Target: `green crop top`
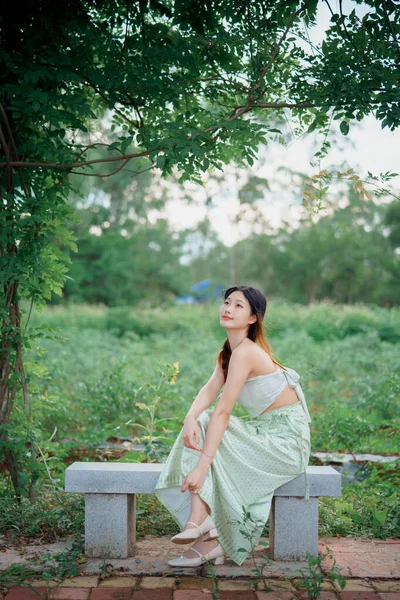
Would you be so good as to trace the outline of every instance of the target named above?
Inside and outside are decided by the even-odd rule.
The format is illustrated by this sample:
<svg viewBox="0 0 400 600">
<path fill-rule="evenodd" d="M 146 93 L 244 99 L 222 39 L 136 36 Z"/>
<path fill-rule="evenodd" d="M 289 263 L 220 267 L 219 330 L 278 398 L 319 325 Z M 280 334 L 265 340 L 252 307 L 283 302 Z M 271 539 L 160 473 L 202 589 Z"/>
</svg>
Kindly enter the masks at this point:
<svg viewBox="0 0 400 600">
<path fill-rule="evenodd" d="M 281 368 L 274 372 L 253 377 L 246 380 L 241 390 L 237 399 L 238 403 L 244 407 L 251 417 L 258 416 L 268 408 L 285 388 L 288 385 L 295 390 L 305 413 L 308 422 L 312 421 L 311 420 L 304 394 L 299 382 L 300 376 L 295 370 L 289 367 Z"/>
</svg>

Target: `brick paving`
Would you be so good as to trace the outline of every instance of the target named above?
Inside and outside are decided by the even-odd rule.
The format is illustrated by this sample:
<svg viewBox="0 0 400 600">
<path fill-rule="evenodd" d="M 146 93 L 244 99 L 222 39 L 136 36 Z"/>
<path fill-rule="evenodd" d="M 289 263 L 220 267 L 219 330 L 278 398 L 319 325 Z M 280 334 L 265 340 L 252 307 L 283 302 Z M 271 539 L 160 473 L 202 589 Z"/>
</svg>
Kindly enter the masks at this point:
<svg viewBox="0 0 400 600">
<path fill-rule="evenodd" d="M 261 579 L 257 579 L 252 571 L 255 565 L 251 560 L 239 567 L 227 559 L 224 565 L 213 567 L 215 581 L 205 565 L 195 569 L 175 569 L 166 567 L 166 554 L 161 550 L 166 541 L 157 537 L 157 548 L 146 540 L 142 547 L 148 551 L 125 560 L 107 560 L 107 565 L 115 567 L 114 573 L 105 577 L 95 568 L 94 559 L 87 559 L 86 564 L 79 566 L 83 575 L 64 580 L 62 584 L 31 579 L 29 583 L 36 591 L 31 590 L 26 585 L 14 586 L 0 594 L 0 600 L 125 600 L 212 600 L 217 597 L 221 600 L 307 600 L 308 596 L 299 568 L 306 569 L 309 563 L 273 562 L 265 567 L 264 572 L 267 588 Z M 321 563 L 321 574 L 325 577 L 322 585 L 321 600 L 400 600 L 400 540 L 369 540 L 349 538 L 320 538 L 319 548 L 321 558 L 330 549 L 333 558 L 325 557 Z M 346 579 L 346 587 L 342 591 L 336 581 L 332 582 L 328 576 L 334 560 L 341 573 Z M 0 570 L 10 565 L 3 554 Z M 258 559 L 268 554 L 265 547 L 258 551 Z M 127 564 L 140 565 L 136 570 L 127 568 Z"/>
<path fill-rule="evenodd" d="M 69 600 L 206 600 L 214 598 L 212 591 L 206 589 L 202 590 L 187 589 L 183 590 L 162 588 L 135 590 L 131 588 L 96 588 L 91 590 L 87 588 L 62 588 L 56 591 L 47 593 L 45 588 L 34 588 L 38 593 L 32 591 L 23 586 L 15 586 L 8 591 L 4 597 L 5 600 L 31 600 L 41 598 L 45 600 L 54 600 L 58 599 Z M 307 600 L 307 591 L 289 591 L 284 589 L 267 592 L 252 590 L 218 590 L 219 600 Z M 320 594 L 321 600 L 400 600 L 400 592 L 350 591 L 335 592 L 324 590 Z"/>
<path fill-rule="evenodd" d="M 336 566 L 342 569 L 343 576 L 348 577 L 393 578 L 400 578 L 400 539 L 394 539 L 383 540 L 377 539 L 331 538 L 320 538 L 319 549 L 323 553 L 329 545 L 332 547 L 333 558 L 336 559 Z M 328 557 L 323 562 L 322 566 L 327 569 L 333 564 L 333 560 Z"/>
<path fill-rule="evenodd" d="M 182 582 L 175 578 L 162 578 L 158 581 L 151 582 L 147 580 L 143 588 L 141 580 L 137 582 L 135 587 L 131 587 L 131 582 L 123 580 L 130 578 L 121 577 L 118 586 L 108 586 L 100 585 L 94 588 L 70 586 L 68 580 L 59 588 L 50 586 L 48 590 L 44 587 L 32 585 L 37 593 L 24 586 L 14 586 L 5 593 L 4 600 L 31 600 L 41 598 L 45 600 L 208 600 L 213 600 L 213 581 L 186 581 L 188 587 L 182 588 Z M 268 580 L 268 591 L 262 591 L 254 581 L 247 580 L 220 580 L 216 579 L 216 590 L 219 595 L 219 600 L 308 600 L 306 589 L 297 589 L 288 582 L 284 581 L 276 582 Z M 354 580 L 348 579 L 344 591 L 329 589 L 330 581 L 324 581 L 324 587 L 319 596 L 322 600 L 400 600 L 400 581 L 370 580 Z"/>
</svg>

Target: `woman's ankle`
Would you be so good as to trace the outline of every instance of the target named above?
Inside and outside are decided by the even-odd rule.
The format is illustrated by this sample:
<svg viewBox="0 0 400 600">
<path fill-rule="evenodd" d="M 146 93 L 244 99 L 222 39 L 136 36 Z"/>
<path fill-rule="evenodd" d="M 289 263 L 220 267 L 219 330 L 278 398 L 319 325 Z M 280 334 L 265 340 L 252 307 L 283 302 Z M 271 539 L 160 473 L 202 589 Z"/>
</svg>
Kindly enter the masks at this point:
<svg viewBox="0 0 400 600">
<path fill-rule="evenodd" d="M 197 525 L 201 525 L 206 519 L 208 515 L 208 513 L 204 514 L 195 513 L 194 516 L 191 515 L 188 520 L 189 521 L 193 522 L 191 523 L 196 523 Z"/>
<path fill-rule="evenodd" d="M 192 546 L 193 548 L 193 546 L 200 551 L 207 552 L 211 551 L 211 550 L 219 545 L 219 539 L 205 540 L 201 536 Z"/>
</svg>

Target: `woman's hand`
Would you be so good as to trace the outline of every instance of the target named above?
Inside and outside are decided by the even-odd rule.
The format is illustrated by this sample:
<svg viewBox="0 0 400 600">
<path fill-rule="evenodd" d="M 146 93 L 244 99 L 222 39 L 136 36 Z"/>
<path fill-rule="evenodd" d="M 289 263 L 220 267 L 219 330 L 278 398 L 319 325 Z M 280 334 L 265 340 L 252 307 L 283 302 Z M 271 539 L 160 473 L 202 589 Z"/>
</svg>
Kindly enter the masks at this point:
<svg viewBox="0 0 400 600">
<path fill-rule="evenodd" d="M 202 486 L 205 480 L 208 471 L 197 466 L 191 471 L 187 474 L 183 481 L 182 485 L 181 492 L 185 492 L 187 490 L 192 493 L 198 493 Z"/>
<path fill-rule="evenodd" d="M 199 428 L 195 418 L 191 416 L 187 416 L 184 421 L 182 440 L 185 447 L 201 451 L 201 447 L 199 445 L 200 439 Z"/>
</svg>

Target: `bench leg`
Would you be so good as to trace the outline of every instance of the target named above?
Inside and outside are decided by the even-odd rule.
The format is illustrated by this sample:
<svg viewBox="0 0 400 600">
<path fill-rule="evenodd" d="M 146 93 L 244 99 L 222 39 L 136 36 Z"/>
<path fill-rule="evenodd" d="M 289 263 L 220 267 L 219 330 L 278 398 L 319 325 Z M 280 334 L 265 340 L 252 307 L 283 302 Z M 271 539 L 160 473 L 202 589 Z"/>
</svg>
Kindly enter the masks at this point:
<svg viewBox="0 0 400 600">
<path fill-rule="evenodd" d="M 271 509 L 270 522 L 270 533 L 269 538 L 270 542 L 271 556 L 273 560 L 307 560 L 306 552 L 309 552 L 313 557 L 318 556 L 318 497 L 313 497 L 308 500 L 294 497 L 282 497 L 278 496 L 273 498 Z"/>
<path fill-rule="evenodd" d="M 132 494 L 115 494 L 85 493 L 85 556 L 92 557 L 125 558 L 133 555 L 136 542 L 136 496 Z"/>
</svg>

